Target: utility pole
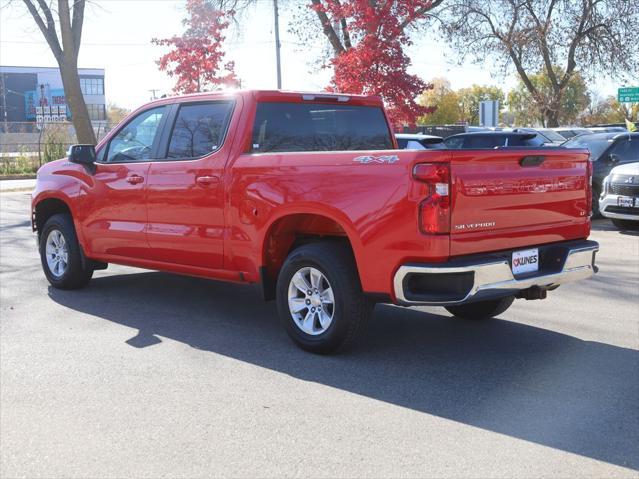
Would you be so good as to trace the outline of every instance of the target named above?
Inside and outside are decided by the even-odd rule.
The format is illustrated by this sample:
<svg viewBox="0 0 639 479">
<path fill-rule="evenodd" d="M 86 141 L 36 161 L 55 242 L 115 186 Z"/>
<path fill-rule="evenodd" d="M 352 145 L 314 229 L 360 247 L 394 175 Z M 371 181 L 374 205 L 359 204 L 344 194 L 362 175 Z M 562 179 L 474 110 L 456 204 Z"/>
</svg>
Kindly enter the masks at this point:
<svg viewBox="0 0 639 479">
<path fill-rule="evenodd" d="M 155 100 L 157 99 L 156 92 L 159 92 L 159 89 L 149 89 L 151 90 L 147 90 L 152 94 L 151 100 Z"/>
<path fill-rule="evenodd" d="M 2 89 L 2 111 L 4 127 L 3 133 L 8 133 L 8 129 L 7 118 L 8 116 L 6 98 L 6 84 L 5 75 L 3 72 L 0 76 L 0 85 Z"/>
<path fill-rule="evenodd" d="M 279 31 L 279 21 L 278 4 L 278 0 L 273 0 L 274 18 L 275 45 L 276 51 L 276 61 L 277 83 L 277 88 L 280 89 L 282 88 L 281 75 L 280 46 Z"/>
</svg>

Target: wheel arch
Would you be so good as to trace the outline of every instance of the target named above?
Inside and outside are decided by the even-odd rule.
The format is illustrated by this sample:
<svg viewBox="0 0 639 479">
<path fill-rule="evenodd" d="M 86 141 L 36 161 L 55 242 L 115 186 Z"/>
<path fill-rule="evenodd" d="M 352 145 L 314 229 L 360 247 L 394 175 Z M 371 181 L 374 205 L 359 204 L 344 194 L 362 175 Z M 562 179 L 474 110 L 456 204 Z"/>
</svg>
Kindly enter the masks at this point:
<svg viewBox="0 0 639 479">
<path fill-rule="evenodd" d="M 349 221 L 334 214 L 328 214 L 314 210 L 301 210 L 296 211 L 289 211 L 274 218 L 267 228 L 261 242 L 260 259 L 260 274 L 264 298 L 268 300 L 275 297 L 275 286 L 279 272 L 288 254 L 294 249 L 302 245 L 317 241 L 340 241 L 348 245 L 357 263 L 357 252 L 360 245 L 357 240 L 357 236 Z"/>
<path fill-rule="evenodd" d="M 52 216 L 56 214 L 69 214 L 74 221 L 74 218 L 72 209 L 68 200 L 55 196 L 50 196 L 34 200 L 32 223 L 33 229 L 39 236 L 47 220 Z M 77 233 L 77 226 L 76 228 L 76 235 Z"/>
</svg>

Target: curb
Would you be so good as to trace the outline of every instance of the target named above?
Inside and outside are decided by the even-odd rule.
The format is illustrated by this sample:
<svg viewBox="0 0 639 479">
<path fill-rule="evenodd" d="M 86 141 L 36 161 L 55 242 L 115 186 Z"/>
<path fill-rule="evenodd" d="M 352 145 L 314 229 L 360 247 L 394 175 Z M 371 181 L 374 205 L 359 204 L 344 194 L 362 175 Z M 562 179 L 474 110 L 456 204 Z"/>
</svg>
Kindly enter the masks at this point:
<svg viewBox="0 0 639 479">
<path fill-rule="evenodd" d="M 0 181 L 5 180 L 27 180 L 36 179 L 36 175 L 34 174 L 32 175 L 0 175 Z"/>
<path fill-rule="evenodd" d="M 23 187 L 19 188 L 5 189 L 0 189 L 0 194 L 8 193 L 23 192 L 29 192 L 33 190 L 35 188 L 31 187 Z"/>
</svg>

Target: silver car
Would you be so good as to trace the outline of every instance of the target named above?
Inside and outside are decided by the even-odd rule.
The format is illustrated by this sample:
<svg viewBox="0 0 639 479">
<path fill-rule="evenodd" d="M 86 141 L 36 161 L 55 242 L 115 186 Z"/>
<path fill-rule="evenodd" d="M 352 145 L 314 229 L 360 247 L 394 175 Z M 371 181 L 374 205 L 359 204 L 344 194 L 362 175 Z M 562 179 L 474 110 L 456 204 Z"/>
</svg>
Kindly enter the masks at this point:
<svg viewBox="0 0 639 479">
<path fill-rule="evenodd" d="M 639 229 L 639 162 L 621 165 L 613 168 L 603 182 L 601 196 L 599 200 L 599 206 L 601 214 L 605 217 L 610 218 L 615 226 L 621 229 Z"/>
</svg>

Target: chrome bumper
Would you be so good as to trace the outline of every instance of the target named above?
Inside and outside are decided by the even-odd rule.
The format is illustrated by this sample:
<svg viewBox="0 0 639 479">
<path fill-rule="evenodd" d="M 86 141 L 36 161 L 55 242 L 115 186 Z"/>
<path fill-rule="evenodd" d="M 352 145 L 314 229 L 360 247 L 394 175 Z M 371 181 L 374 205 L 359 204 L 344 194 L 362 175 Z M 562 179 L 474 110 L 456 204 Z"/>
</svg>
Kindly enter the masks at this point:
<svg viewBox="0 0 639 479">
<path fill-rule="evenodd" d="M 546 274 L 542 272 L 538 275 L 518 279 L 513 276 L 509 260 L 504 258 L 494 261 L 479 261 L 475 264 L 466 264 L 462 266 L 414 265 L 404 265 L 399 268 L 394 277 L 394 292 L 398 304 L 407 305 L 451 305 L 465 303 L 514 294 L 522 290 L 537 287 L 543 289 L 553 289 L 561 284 L 585 279 L 598 272 L 595 263 L 595 255 L 599 248 L 598 243 L 588 241 L 583 245 L 568 248 L 561 270 Z M 456 272 L 460 275 L 472 273 L 472 280 L 467 292 L 463 291 L 457 298 L 431 298 L 427 300 L 407 298 L 404 289 L 406 276 L 414 274 L 435 275 L 454 275 Z"/>
</svg>

